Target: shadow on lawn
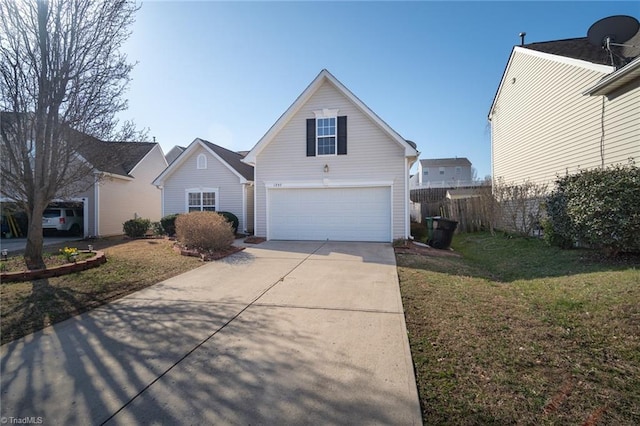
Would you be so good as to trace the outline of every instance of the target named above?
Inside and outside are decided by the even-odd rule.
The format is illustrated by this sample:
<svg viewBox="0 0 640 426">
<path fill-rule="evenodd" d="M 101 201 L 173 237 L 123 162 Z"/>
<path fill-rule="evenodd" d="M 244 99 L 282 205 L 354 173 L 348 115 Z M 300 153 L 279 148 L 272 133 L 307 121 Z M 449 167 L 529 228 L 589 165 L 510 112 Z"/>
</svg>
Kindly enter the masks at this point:
<svg viewBox="0 0 640 426">
<path fill-rule="evenodd" d="M 432 271 L 451 275 L 468 276 L 506 283 L 521 280 L 570 276 L 599 272 L 621 271 L 640 268 L 640 255 L 627 254 L 612 258 L 603 257 L 597 251 L 581 249 L 565 250 L 547 246 L 541 239 L 514 237 L 481 233 L 479 234 L 459 234 L 454 237 L 453 248 L 463 257 L 437 257 L 397 254 L 398 266 Z"/>
</svg>

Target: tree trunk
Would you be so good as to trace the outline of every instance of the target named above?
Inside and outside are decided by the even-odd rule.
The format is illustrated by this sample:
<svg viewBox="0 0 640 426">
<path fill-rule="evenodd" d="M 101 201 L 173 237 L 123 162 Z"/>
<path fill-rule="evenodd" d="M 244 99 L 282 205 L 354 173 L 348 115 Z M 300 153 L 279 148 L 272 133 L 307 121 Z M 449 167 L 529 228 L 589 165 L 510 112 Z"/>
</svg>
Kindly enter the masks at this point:
<svg viewBox="0 0 640 426">
<path fill-rule="evenodd" d="M 41 202 L 36 202 L 33 206 L 29 206 L 27 213 L 28 213 L 28 224 L 27 241 L 24 255 L 24 259 L 27 267 L 30 270 L 46 268 L 43 258 L 43 240 L 42 215 L 45 208 L 45 204 Z M 32 220 L 32 218 L 39 218 L 39 220 Z"/>
</svg>

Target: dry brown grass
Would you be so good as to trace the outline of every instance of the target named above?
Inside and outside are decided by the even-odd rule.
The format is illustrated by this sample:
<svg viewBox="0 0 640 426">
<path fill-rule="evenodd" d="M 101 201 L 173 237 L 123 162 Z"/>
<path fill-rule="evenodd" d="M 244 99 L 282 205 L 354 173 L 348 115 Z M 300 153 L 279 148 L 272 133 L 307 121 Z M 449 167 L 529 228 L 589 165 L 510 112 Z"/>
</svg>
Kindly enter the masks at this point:
<svg viewBox="0 0 640 426">
<path fill-rule="evenodd" d="M 152 239 L 130 240 L 120 237 L 79 243 L 77 248 L 84 249 L 88 243 L 92 244 L 95 250 L 104 250 L 107 257 L 107 263 L 97 268 L 60 277 L 17 283 L 3 283 L 0 287 L 1 343 L 5 343 L 116 299 L 168 278 L 202 265 L 201 260 L 191 257 L 181 256 L 172 249 L 173 242 L 163 239 Z M 54 246 L 45 248 L 48 252 L 55 253 L 61 247 Z"/>
<path fill-rule="evenodd" d="M 634 258 L 620 264 L 598 263 L 579 251 L 564 252 L 548 248 L 538 241 L 479 234 L 455 237 L 454 247 L 463 253 L 463 258 L 397 254 L 400 283 L 425 424 L 475 425 L 480 424 L 600 424 L 633 425 L 640 424 L 640 265 Z"/>
</svg>

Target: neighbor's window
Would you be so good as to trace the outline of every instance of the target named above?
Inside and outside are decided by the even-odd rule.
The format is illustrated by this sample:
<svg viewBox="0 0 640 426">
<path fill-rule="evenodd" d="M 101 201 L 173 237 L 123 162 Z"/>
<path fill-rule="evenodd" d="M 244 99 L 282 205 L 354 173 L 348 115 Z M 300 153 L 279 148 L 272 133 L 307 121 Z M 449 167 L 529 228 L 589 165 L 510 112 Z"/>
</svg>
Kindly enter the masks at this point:
<svg viewBox="0 0 640 426">
<path fill-rule="evenodd" d="M 316 119 L 317 154 L 318 155 L 336 155 L 336 117 L 331 117 L 329 118 L 320 118 Z"/>
<path fill-rule="evenodd" d="M 456 175 L 460 175 L 461 173 L 461 168 L 460 166 L 456 166 L 455 169 L 455 173 Z"/>
<path fill-rule="evenodd" d="M 191 191 L 187 193 L 187 208 L 189 212 L 196 211 L 216 211 L 216 191 Z"/>
<path fill-rule="evenodd" d="M 440 175 L 444 175 L 445 173 L 445 169 L 444 167 L 440 167 L 439 169 L 439 173 Z"/>
<path fill-rule="evenodd" d="M 199 154 L 197 158 L 197 169 L 207 169 L 207 159 L 205 155 L 206 154 Z"/>
<path fill-rule="evenodd" d="M 424 169 L 423 174 L 425 176 L 426 176 L 430 173 L 428 173 L 428 169 Z"/>
</svg>

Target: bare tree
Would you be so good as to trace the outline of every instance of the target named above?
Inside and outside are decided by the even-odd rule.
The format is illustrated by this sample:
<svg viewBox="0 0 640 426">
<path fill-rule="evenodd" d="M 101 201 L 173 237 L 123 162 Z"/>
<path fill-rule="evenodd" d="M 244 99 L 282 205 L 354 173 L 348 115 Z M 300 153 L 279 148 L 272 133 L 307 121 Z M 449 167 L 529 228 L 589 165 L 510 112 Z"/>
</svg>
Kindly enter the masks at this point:
<svg viewBox="0 0 640 426">
<path fill-rule="evenodd" d="M 93 169 L 76 154 L 84 134 L 108 140 L 118 127 L 117 113 L 126 109 L 127 103 L 124 95 L 133 65 L 120 50 L 130 31 L 138 5 L 128 0 L 50 0 L 26 1 L 0 0 L 0 65 L 1 155 L 2 193 L 20 204 L 27 214 L 29 224 L 25 260 L 30 269 L 43 267 L 42 248 L 42 214 L 49 202 L 77 190 L 77 184 L 91 176 Z"/>
</svg>

